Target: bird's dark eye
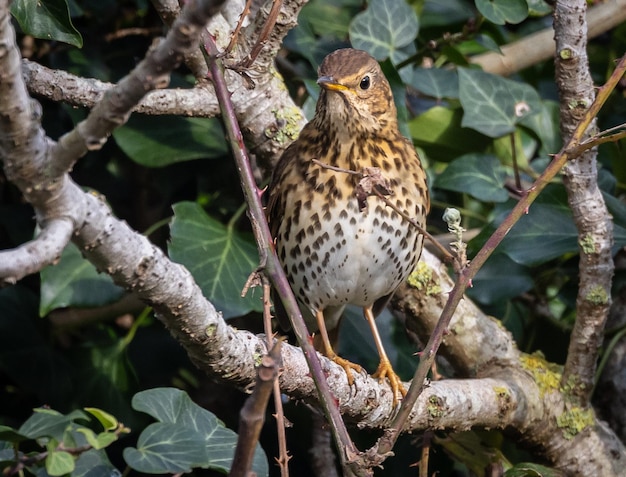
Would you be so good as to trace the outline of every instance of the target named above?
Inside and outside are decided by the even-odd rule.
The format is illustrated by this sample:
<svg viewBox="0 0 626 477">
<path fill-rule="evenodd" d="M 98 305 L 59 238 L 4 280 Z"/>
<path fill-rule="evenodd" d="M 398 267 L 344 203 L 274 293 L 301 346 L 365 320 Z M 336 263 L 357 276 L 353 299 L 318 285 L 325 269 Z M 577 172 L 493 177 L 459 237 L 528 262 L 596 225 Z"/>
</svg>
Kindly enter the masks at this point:
<svg viewBox="0 0 626 477">
<path fill-rule="evenodd" d="M 365 76 L 361 79 L 359 87 L 363 90 L 367 90 L 370 86 L 371 81 L 369 76 Z"/>
</svg>

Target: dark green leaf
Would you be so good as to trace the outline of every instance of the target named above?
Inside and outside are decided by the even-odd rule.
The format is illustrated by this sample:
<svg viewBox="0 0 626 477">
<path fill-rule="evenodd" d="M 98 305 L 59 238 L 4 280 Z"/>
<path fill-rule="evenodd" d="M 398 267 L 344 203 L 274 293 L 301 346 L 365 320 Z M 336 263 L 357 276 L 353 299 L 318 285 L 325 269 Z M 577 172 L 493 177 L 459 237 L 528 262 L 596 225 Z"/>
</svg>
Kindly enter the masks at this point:
<svg viewBox="0 0 626 477">
<path fill-rule="evenodd" d="M 180 425 L 159 422 L 149 425 L 140 435 L 137 444 L 137 448 L 125 448 L 123 454 L 126 463 L 136 471 L 150 474 L 181 473 L 190 472 L 192 468 L 204 460 L 206 453 L 203 441 L 198 439 L 195 432 Z"/>
<path fill-rule="evenodd" d="M 495 156 L 484 154 L 467 154 L 451 162 L 444 171 L 435 181 L 435 186 L 445 189 L 469 194 L 482 201 L 493 202 L 505 202 L 508 198 L 508 193 L 504 187 L 504 183 L 506 176 L 506 170 Z"/>
<path fill-rule="evenodd" d="M 557 102 L 546 100 L 541 102 L 541 108 L 538 114 L 529 115 L 521 120 L 520 124 L 528 128 L 538 137 L 541 142 L 541 146 L 539 154 L 545 156 L 557 153 L 562 146 L 562 138 L 559 129 L 559 106 Z"/>
<path fill-rule="evenodd" d="M 528 214 L 523 216 L 513 227 L 497 249 L 500 252 L 504 253 L 517 263 L 528 266 L 534 266 L 567 254 L 574 254 L 578 253 L 577 231 L 570 210 L 564 205 L 544 203 L 536 201 L 530 208 Z M 499 214 L 491 225 L 482 231 L 480 235 L 473 240 L 480 242 L 490 235 L 509 212 L 508 210 Z M 512 207 L 512 202 L 507 206 Z"/>
<path fill-rule="evenodd" d="M 71 21 L 68 4 L 65 0 L 14 0 L 11 5 L 11 12 L 18 22 L 21 28 L 25 33 L 41 39 L 50 40 L 57 40 L 81 48 L 84 43 L 80 34 L 74 27 Z"/>
<path fill-rule="evenodd" d="M 548 15 L 552 13 L 552 7 L 544 0 L 527 0 L 529 12 L 529 16 L 544 16 Z"/>
<path fill-rule="evenodd" d="M 154 423 L 150 432 L 138 447 L 138 450 L 132 450 L 124 455 L 130 465 L 137 470 L 141 469 L 134 464 L 138 461 L 141 466 L 152 466 L 156 469 L 160 465 L 164 465 L 154 453 L 164 452 L 172 458 L 172 463 L 194 467 L 212 468 L 227 472 L 231 465 L 237 438 L 234 432 L 226 428 L 213 414 L 197 405 L 182 391 L 171 388 L 157 388 L 138 393 L 133 398 L 132 404 L 135 409 L 146 413 L 161 421 L 160 425 L 169 427 L 155 427 Z M 257 446 L 252 469 L 260 476 L 268 473 L 267 461 L 261 448 Z M 176 449 L 184 448 L 184 441 L 189 438 L 200 444 L 202 454 L 195 450 L 187 455 L 176 455 Z M 178 427 L 192 434 L 180 433 L 176 434 L 176 439 L 167 441 L 168 436 Z M 168 450 L 167 445 L 173 445 L 174 450 Z"/>
<path fill-rule="evenodd" d="M 458 98 L 459 93 L 458 76 L 456 71 L 437 68 L 416 68 L 413 73 L 410 85 L 414 88 L 426 95 L 436 98 Z"/>
<path fill-rule="evenodd" d="M 75 462 L 73 456 L 69 452 L 63 451 L 50 451 L 45 461 L 45 465 L 47 473 L 52 476 L 59 476 L 71 473 L 75 467 Z"/>
<path fill-rule="evenodd" d="M 378 0 L 370 3 L 367 9 L 355 16 L 350 25 L 350 38 L 352 45 L 356 48 L 367 51 L 378 60 L 390 58 L 394 64 L 401 60 L 404 56 L 398 50 L 410 43 L 417 37 L 419 27 L 417 15 L 409 5 L 403 0 Z"/>
<path fill-rule="evenodd" d="M 488 20 L 495 24 L 504 25 L 505 23 L 516 24 L 524 20 L 528 15 L 528 6 L 525 0 L 475 0 L 476 7 Z"/>
<path fill-rule="evenodd" d="M 218 119 L 188 118 L 173 116 L 162 116 L 132 115 L 127 124 L 114 130 L 113 135 L 118 145 L 132 160 L 147 167 L 161 167 L 180 162 L 203 158 L 227 155 L 228 151 L 221 125 Z"/>
<path fill-rule="evenodd" d="M 503 300 L 508 300 L 521 294 L 531 289 L 533 285 L 533 279 L 528 268 L 512 261 L 510 258 L 503 253 L 496 253 L 490 257 L 480 270 L 472 281 L 472 287 L 467 289 L 467 294 L 473 299 L 486 304 L 491 304 Z"/>
<path fill-rule="evenodd" d="M 123 289 L 115 285 L 109 275 L 99 273 L 93 265 L 83 257 L 78 249 L 74 244 L 70 243 L 62 253 L 60 261 L 55 265 L 44 268 L 41 273 L 41 287 L 40 316 L 45 316 L 54 309 L 68 307 L 97 307 L 117 301 L 124 293 Z"/>
<path fill-rule="evenodd" d="M 105 451 L 101 450 L 91 450 L 80 454 L 75 464 L 75 469 L 72 474 L 72 477 L 121 477 L 122 473 L 111 464 Z"/>
<path fill-rule="evenodd" d="M 441 161 L 448 161 L 468 152 L 479 152 L 484 151 L 491 141 L 485 136 L 472 129 L 461 126 L 462 112 L 459 108 L 454 110 L 440 106 L 435 106 L 409 122 L 409 128 L 413 142 L 418 146 L 423 148 L 429 155 Z"/>
<path fill-rule="evenodd" d="M 420 18 L 421 23 L 424 28 L 438 26 L 447 26 L 454 23 L 462 23 L 475 16 L 475 13 L 469 3 L 462 0 L 425 0 L 423 3 L 423 9 Z"/>
<path fill-rule="evenodd" d="M 119 421 L 112 415 L 100 409 L 96 408 L 89 407 L 84 410 L 93 416 L 98 420 L 105 430 L 109 431 L 114 430 L 118 427 Z"/>
<path fill-rule="evenodd" d="M 464 110 L 462 125 L 476 130 L 488 136 L 496 138 L 512 132 L 517 124 L 521 122 L 524 117 L 541 112 L 541 102 L 538 94 L 531 86 L 474 69 L 459 68 L 459 97 Z"/>
<path fill-rule="evenodd" d="M 481 34 L 476 36 L 475 41 L 485 49 L 488 51 L 492 51 L 502 53 L 502 52 L 498 44 L 488 35 Z"/>
<path fill-rule="evenodd" d="M 117 434 L 110 432 L 104 432 L 97 434 L 93 431 L 91 429 L 82 427 L 77 429 L 76 431 L 83 434 L 88 444 L 97 450 L 103 449 L 105 448 L 117 440 Z"/>
<path fill-rule="evenodd" d="M 65 433 L 69 428 L 72 423 L 76 420 L 88 420 L 88 418 L 82 411 L 74 411 L 67 415 L 62 414 L 55 410 L 43 408 L 34 409 L 33 415 L 23 423 L 18 432 L 22 435 L 32 439 L 36 439 L 42 437 L 50 437 L 62 442 Z"/>
<path fill-rule="evenodd" d="M 251 288 L 245 298 L 241 298 L 241 292 L 250 273 L 254 271 L 258 264 L 258 252 L 251 238 L 207 216 L 198 204 L 186 202 L 173 205 L 175 215 L 171 227 L 171 242 L 168 248 L 172 259 L 186 266 L 192 274 L 208 299 L 214 302 L 215 306 L 222 311 L 225 317 L 240 316 L 253 310 L 262 311 L 261 295 Z"/>
<path fill-rule="evenodd" d="M 298 21 L 299 25 L 306 24 L 308 29 L 317 36 L 328 36 L 341 38 L 345 38 L 348 34 L 348 26 L 350 21 L 359 10 L 361 6 L 360 2 L 356 2 L 353 0 L 342 1 L 330 0 L 318 0 L 318 1 L 307 3 L 302 9 L 298 17 Z"/>
<path fill-rule="evenodd" d="M 5 441 L 7 442 L 18 443 L 28 438 L 21 434 L 14 429 L 8 426 L 0 425 L 0 442 Z"/>
</svg>

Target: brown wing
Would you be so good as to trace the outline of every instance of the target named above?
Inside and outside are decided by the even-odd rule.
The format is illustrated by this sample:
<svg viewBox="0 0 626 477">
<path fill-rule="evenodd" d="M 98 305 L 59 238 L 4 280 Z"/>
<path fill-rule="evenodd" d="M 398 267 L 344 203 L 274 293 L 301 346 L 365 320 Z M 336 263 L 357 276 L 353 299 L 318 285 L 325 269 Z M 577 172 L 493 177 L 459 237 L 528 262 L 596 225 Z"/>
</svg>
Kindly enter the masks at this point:
<svg viewBox="0 0 626 477">
<path fill-rule="evenodd" d="M 285 150 L 274 169 L 268 190 L 269 192 L 266 209 L 266 214 L 270 228 L 272 239 L 276 238 L 278 226 L 282 220 L 285 210 L 285 199 L 284 195 L 286 186 L 285 179 L 292 171 L 294 159 L 297 153 L 298 145 L 295 141 Z"/>
<path fill-rule="evenodd" d="M 294 161 L 299 148 L 297 140 L 287 148 L 279 160 L 273 172 L 269 187 L 269 193 L 267 201 L 266 212 L 271 235 L 274 241 L 278 233 L 278 228 L 284 216 L 286 200 L 286 194 L 288 187 L 287 177 L 293 173 Z M 281 300 L 272 288 L 272 300 L 274 307 L 276 317 L 282 329 L 288 331 L 291 327 L 288 315 L 283 305 Z"/>
</svg>

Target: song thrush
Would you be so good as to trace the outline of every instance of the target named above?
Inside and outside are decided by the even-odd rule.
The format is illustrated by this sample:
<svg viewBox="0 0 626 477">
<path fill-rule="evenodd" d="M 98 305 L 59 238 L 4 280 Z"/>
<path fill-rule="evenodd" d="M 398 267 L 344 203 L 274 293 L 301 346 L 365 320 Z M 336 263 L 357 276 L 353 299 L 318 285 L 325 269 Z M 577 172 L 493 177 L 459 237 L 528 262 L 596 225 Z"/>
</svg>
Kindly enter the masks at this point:
<svg viewBox="0 0 626 477">
<path fill-rule="evenodd" d="M 320 65 L 318 83 L 322 87 L 314 118 L 304 127 L 297 140 L 287 148 L 276 166 L 269 189 L 268 216 L 278 255 L 297 298 L 310 331 L 319 330 L 324 354 L 345 368 L 349 384 L 353 383 L 352 369 L 360 371 L 361 367 L 335 355 L 327 332 L 338 326 L 345 304 L 352 304 L 362 307 L 374 337 L 381 363 L 373 376 L 390 381 L 395 404 L 397 393 L 406 394 L 399 378 L 393 370 L 382 344 L 374 319 L 385 306 L 396 289 L 413 270 L 421 254 L 423 237 L 415 227 L 375 195 L 357 199 L 356 192 L 360 177 L 347 171 L 361 172 L 365 168 L 378 168 L 391 187 L 390 200 L 423 227 L 429 207 L 429 198 L 424 170 L 413 146 L 399 131 L 391 88 L 377 61 L 366 52 L 353 49 L 342 49 L 329 54 Z"/>
</svg>

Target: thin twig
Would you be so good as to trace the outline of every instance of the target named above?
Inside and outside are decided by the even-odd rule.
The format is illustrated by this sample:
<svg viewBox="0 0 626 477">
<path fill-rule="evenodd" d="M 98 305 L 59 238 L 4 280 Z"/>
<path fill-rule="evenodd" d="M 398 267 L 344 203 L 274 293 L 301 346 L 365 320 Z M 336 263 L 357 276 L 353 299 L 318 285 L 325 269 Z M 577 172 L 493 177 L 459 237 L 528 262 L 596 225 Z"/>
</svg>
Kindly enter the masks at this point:
<svg viewBox="0 0 626 477">
<path fill-rule="evenodd" d="M 429 456 L 430 452 L 433 433 L 432 431 L 426 431 L 422 438 L 422 445 L 421 458 L 419 464 L 419 477 L 428 477 L 428 472 Z"/>
<path fill-rule="evenodd" d="M 288 453 L 285 429 L 285 420 L 281 396 L 280 384 L 277 378 L 273 384 L 273 391 L 275 412 L 273 416 L 276 422 L 279 452 L 279 456 L 276 460 L 279 466 L 282 477 L 289 477 L 288 461 L 291 459 Z M 265 274 L 260 274 L 263 290 L 263 320 L 268 349 L 270 349 L 274 334 L 272 328 L 272 318 L 270 310 L 271 306 L 271 287 L 268 278 Z M 278 372 L 282 372 L 282 368 Z"/>
<path fill-rule="evenodd" d="M 590 149 L 604 143 L 612 142 L 616 142 L 626 136 L 626 130 L 623 130 L 617 133 L 606 135 L 605 134 L 611 130 L 623 129 L 626 125 L 621 125 L 593 136 L 584 141 L 579 145 L 574 147 L 567 152 L 573 157 L 577 156 Z"/>
<path fill-rule="evenodd" d="M 249 68 L 254 62 L 267 41 L 276 23 L 283 1 L 281 0 L 273 0 L 272 6 L 262 30 L 261 31 L 258 38 L 247 57 L 237 64 L 233 69 L 242 70 Z"/>
<path fill-rule="evenodd" d="M 250 12 L 251 6 L 254 0 L 247 0 L 243 10 L 240 16 L 237 24 L 235 29 L 232 34 L 229 43 L 223 52 L 218 55 L 221 57 L 223 57 L 232 51 L 233 48 L 236 43 L 241 29 L 244 21 L 247 16 Z"/>
<path fill-rule="evenodd" d="M 253 392 L 246 400 L 240 412 L 237 444 L 229 477 L 245 477 L 249 475 L 260 433 L 265 420 L 266 409 L 273 388 L 273 384 L 276 380 L 281 366 L 281 341 L 278 339 L 268 354 L 263 356 L 257 370 L 257 376 Z"/>
</svg>

